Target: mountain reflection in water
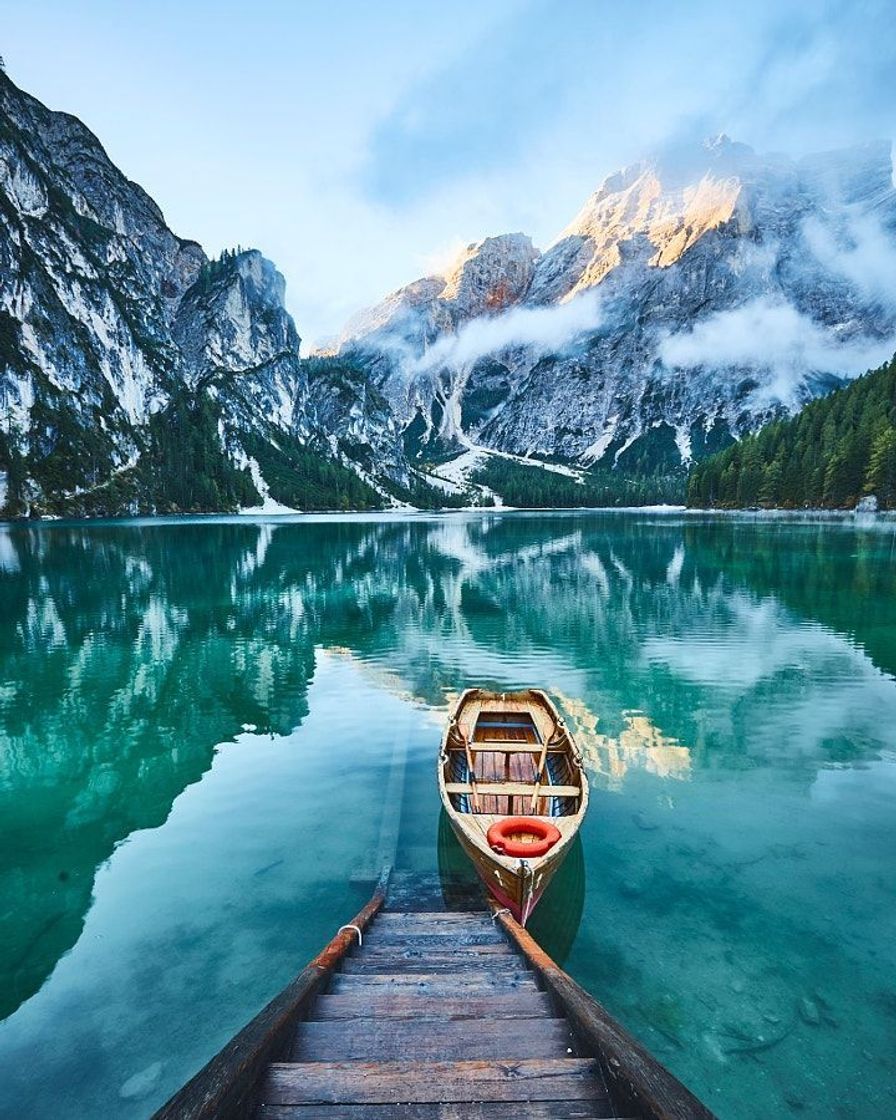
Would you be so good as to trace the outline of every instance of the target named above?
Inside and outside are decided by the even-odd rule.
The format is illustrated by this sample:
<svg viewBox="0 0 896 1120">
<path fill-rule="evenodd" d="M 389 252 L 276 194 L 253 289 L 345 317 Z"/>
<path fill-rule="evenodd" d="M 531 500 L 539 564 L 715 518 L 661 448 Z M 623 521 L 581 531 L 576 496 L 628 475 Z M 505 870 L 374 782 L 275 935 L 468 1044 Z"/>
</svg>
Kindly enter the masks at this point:
<svg viewBox="0 0 896 1120">
<path fill-rule="evenodd" d="M 432 873 L 446 860 L 433 772 L 441 722 L 450 696 L 473 683 L 502 689 L 538 683 L 558 697 L 585 753 L 595 796 L 577 848 L 536 914 L 532 932 L 724 1118 L 809 1108 L 820 1118 L 880 1114 L 895 1073 L 890 1040 L 896 1027 L 893 866 L 896 849 L 896 573 L 892 525 L 739 521 L 642 514 L 494 515 L 387 519 L 205 520 L 0 528 L 0 1011 L 1 1114 L 71 1115 L 145 1116 L 313 953 L 365 893 L 350 877 L 376 847 L 384 809 L 380 792 L 398 744 L 407 755 L 399 859 Z M 45 1080 L 38 1089 L 16 1070 L 44 1054 Z M 352 823 L 351 829 L 324 829 L 322 809 Z"/>
</svg>

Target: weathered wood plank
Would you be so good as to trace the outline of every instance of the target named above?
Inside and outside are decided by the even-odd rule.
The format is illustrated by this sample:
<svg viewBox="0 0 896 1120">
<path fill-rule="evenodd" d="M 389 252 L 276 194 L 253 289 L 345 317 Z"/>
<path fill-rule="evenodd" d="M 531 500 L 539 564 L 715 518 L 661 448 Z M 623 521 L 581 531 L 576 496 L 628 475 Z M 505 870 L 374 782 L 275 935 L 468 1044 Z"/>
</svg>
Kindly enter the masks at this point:
<svg viewBox="0 0 896 1120">
<path fill-rule="evenodd" d="M 378 926 L 376 932 L 384 937 L 405 936 L 411 937 L 420 935 L 427 936 L 474 936 L 490 934 L 497 937 L 506 943 L 506 939 L 500 930 L 496 930 L 494 924 L 452 923 L 431 921 L 424 923 L 416 923 L 406 922 Z"/>
<path fill-rule="evenodd" d="M 485 905 L 485 894 L 477 882 L 455 877 L 450 883 L 445 881 L 439 872 L 430 873 L 396 872 L 390 882 L 389 892 L 384 912 L 437 912 L 450 913 L 459 910 L 463 898 L 463 911 L 482 910 Z M 455 901 L 452 907 L 447 906 L 445 899 L 446 888 Z"/>
<path fill-rule="evenodd" d="M 412 974 L 424 972 L 450 972 L 489 975 L 510 974 L 531 975 L 525 962 L 514 955 L 457 959 L 449 954 L 430 954 L 425 957 L 405 959 L 380 959 L 372 960 L 361 957 L 344 960 L 340 973 L 347 974 L 405 973 Z"/>
<path fill-rule="evenodd" d="M 444 920 L 429 918 L 423 920 L 410 917 L 406 917 L 398 921 L 393 921 L 375 924 L 370 932 L 384 933 L 409 932 L 434 932 L 442 934 L 453 933 L 459 934 L 466 931 L 474 933 L 496 933 L 503 936 L 500 930 L 491 922 L 486 919 Z"/>
<path fill-rule="evenodd" d="M 494 975 L 490 973 L 475 975 L 443 972 L 414 973 L 335 974 L 327 990 L 329 994 L 339 994 L 359 990 L 367 991 L 386 990 L 399 991 L 413 989 L 441 995 L 449 995 L 456 992 L 468 995 L 479 993 L 486 995 L 519 990 L 538 990 L 533 973 Z"/>
<path fill-rule="evenodd" d="M 402 1060 L 425 1061 L 460 1059 L 566 1058 L 575 1045 L 565 1020 L 537 1018 L 533 1019 L 515 1019 L 507 1031 L 496 1030 L 493 1023 L 486 1021 L 449 1021 L 440 1023 L 435 1030 L 431 1021 L 378 1020 L 336 1021 L 305 1021 L 299 1025 L 291 1056 L 292 1061 Z"/>
<path fill-rule="evenodd" d="M 534 784 L 515 782 L 496 782 L 492 783 L 477 783 L 477 790 L 481 796 L 493 796 L 518 795 L 531 797 L 536 788 Z M 556 785 L 545 785 L 539 789 L 539 798 L 549 797 L 579 797 L 582 792 L 578 786 Z M 445 789 L 448 794 L 470 795 L 472 791 L 470 784 L 459 782 L 446 783 Z"/>
<path fill-rule="evenodd" d="M 463 928 L 455 930 L 417 928 L 412 930 L 399 928 L 394 930 L 371 929 L 365 939 L 365 947 L 374 947 L 402 945 L 423 950 L 432 947 L 440 947 L 480 945 L 500 945 L 507 948 L 507 939 L 500 933 L 493 929 L 470 930 Z"/>
<path fill-rule="evenodd" d="M 527 964 L 512 955 L 496 954 L 471 956 L 463 955 L 459 950 L 456 957 L 449 952 L 404 955 L 392 953 L 359 956 L 346 961 L 342 971 L 349 973 L 355 971 L 387 972 L 430 971 L 430 965 L 438 966 L 436 970 L 442 970 L 442 965 L 453 966 L 459 971 L 469 971 L 479 969 L 489 972 L 503 968 L 512 971 L 525 970 Z"/>
<path fill-rule="evenodd" d="M 458 944 L 454 938 L 448 938 L 439 943 L 437 939 L 425 939 L 421 941 L 413 941 L 405 947 L 402 943 L 365 943 L 362 950 L 355 949 L 353 960 L 362 955 L 370 960 L 391 957 L 407 959 L 426 956 L 430 953 L 444 955 L 456 953 L 458 957 L 474 958 L 498 956 L 513 956 L 513 951 L 505 940 L 497 943 L 475 944 Z"/>
<path fill-rule="evenodd" d="M 443 936 L 450 935 L 461 935 L 468 933 L 477 935 L 488 934 L 496 935 L 506 942 L 506 938 L 495 924 L 486 920 L 440 921 L 436 919 L 416 920 L 408 918 L 398 922 L 376 923 L 370 930 L 370 935 L 393 935 L 401 933 L 416 934 L 426 934 Z"/>
<path fill-rule="evenodd" d="M 449 999 L 457 995 L 472 999 L 486 999 L 490 996 L 512 996 L 515 991 L 539 991 L 538 985 L 530 977 L 493 979 L 475 977 L 460 979 L 448 972 L 436 973 L 412 973 L 407 976 L 394 977 L 387 983 L 373 983 L 380 977 L 362 976 L 337 977 L 327 990 L 329 996 L 351 996 L 353 992 L 366 992 L 376 995 L 386 992 L 392 992 L 396 995 L 424 995 Z"/>
<path fill-rule="evenodd" d="M 388 911 L 384 910 L 378 915 L 375 923 L 377 927 L 401 922 L 434 923 L 452 923 L 459 922 L 480 923 L 494 928 L 494 923 L 487 911 L 436 911 L 432 912 L 418 911 Z"/>
<path fill-rule="evenodd" d="M 259 1115 L 266 1120 L 609 1120 L 614 1114 L 608 1102 L 597 1101 L 572 1101 L 526 1102 L 524 1116 L 518 1102 L 452 1102 L 372 1105 L 267 1105 Z"/>
<path fill-rule="evenodd" d="M 476 998 L 460 994 L 454 998 L 434 997 L 425 994 L 369 993 L 357 993 L 320 996 L 311 1008 L 309 1018 L 320 1020 L 368 1018 L 406 1018 L 459 1019 L 533 1017 L 540 1015 L 552 1017 L 552 1007 L 548 996 L 541 992 L 521 991 L 515 993 Z"/>
<path fill-rule="evenodd" d="M 605 1099 L 605 1092 L 595 1073 L 597 1066 L 593 1059 L 564 1058 L 560 1059 L 523 1059 L 515 1061 L 349 1062 L 273 1063 L 267 1072 L 261 1096 L 266 1103 L 281 1104 L 450 1102 L 470 1101 L 595 1100 Z"/>
<path fill-rule="evenodd" d="M 493 738 L 477 738 L 472 747 L 477 753 L 535 754 L 541 754 L 542 746 L 531 742 L 518 740 L 505 740 Z"/>
</svg>

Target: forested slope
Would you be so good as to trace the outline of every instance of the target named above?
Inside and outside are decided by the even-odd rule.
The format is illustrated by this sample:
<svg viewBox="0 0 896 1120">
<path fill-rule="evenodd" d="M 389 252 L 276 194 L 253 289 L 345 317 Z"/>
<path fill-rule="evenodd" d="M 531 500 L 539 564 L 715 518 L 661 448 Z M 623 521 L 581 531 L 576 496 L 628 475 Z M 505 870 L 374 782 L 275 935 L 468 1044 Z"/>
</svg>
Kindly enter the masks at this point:
<svg viewBox="0 0 896 1120">
<path fill-rule="evenodd" d="M 554 508 L 633 506 L 680 503 L 683 496 L 684 474 L 653 474 L 640 477 L 628 477 L 612 470 L 597 468 L 577 478 L 538 465 L 528 466 L 511 459 L 491 457 L 469 478 L 472 483 L 486 487 L 498 494 L 507 505 L 519 507 Z"/>
<path fill-rule="evenodd" d="M 771 423 L 718 454 L 694 466 L 688 479 L 687 505 L 702 508 L 778 507 L 783 508 L 850 508 L 865 495 L 875 495 L 881 508 L 896 508 L 896 356 L 884 366 L 866 374 L 848 386 L 807 405 L 796 417 Z"/>
</svg>

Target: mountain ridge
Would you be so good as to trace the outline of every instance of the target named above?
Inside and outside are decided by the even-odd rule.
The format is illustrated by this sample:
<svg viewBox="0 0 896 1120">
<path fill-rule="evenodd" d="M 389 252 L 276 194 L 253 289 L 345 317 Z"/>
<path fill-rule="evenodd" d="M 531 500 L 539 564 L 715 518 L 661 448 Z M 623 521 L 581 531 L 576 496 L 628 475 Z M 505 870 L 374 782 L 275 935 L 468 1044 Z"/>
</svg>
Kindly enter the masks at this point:
<svg viewBox="0 0 896 1120">
<path fill-rule="evenodd" d="M 870 237 L 879 236 L 896 262 L 896 204 L 889 143 L 879 142 L 796 160 L 780 155 L 764 157 L 722 135 L 708 145 L 679 149 L 609 176 L 544 253 L 527 244 L 532 264 L 528 286 L 502 311 L 518 317 L 518 338 L 494 328 L 496 316 L 443 300 L 439 278 L 425 278 L 397 291 L 359 318 L 340 340 L 339 352 L 362 363 L 408 426 L 416 425 L 422 458 L 470 446 L 585 466 L 638 469 L 634 456 L 658 469 L 675 470 L 783 412 L 790 411 L 890 355 L 896 333 L 894 302 L 844 274 L 839 258 L 859 257 Z M 754 322 L 780 336 L 779 354 L 772 353 L 772 336 L 752 356 L 744 345 L 714 362 L 710 350 L 727 325 L 742 336 Z M 504 244 L 504 258 L 490 276 L 497 288 L 520 235 L 505 235 L 469 245 L 454 268 L 473 269 L 478 252 Z M 550 310 L 568 317 L 568 330 L 540 345 L 533 315 Z M 588 297 L 594 300 L 591 318 L 563 310 Z M 475 331 L 484 337 L 480 349 L 466 344 Z"/>
<path fill-rule="evenodd" d="M 459 504 L 493 500 L 481 480 L 488 455 L 556 464 L 577 478 L 599 470 L 598 492 L 612 492 L 616 477 L 625 493 L 666 494 L 684 483 L 684 467 L 889 357 L 896 332 L 896 302 L 886 280 L 896 256 L 896 202 L 889 145 L 880 142 L 794 161 L 783 155 L 762 156 L 722 135 L 702 146 L 678 146 L 608 176 L 544 252 L 524 233 L 501 234 L 470 243 L 447 268 L 404 286 L 353 318 L 330 353 L 301 358 L 299 333 L 284 304 L 285 279 L 257 249 L 230 251 L 211 261 L 198 243 L 170 231 L 159 205 L 112 164 L 100 142 L 78 118 L 49 110 L 0 72 L 0 508 L 6 516 L 223 510 L 271 503 L 300 508 Z"/>
</svg>

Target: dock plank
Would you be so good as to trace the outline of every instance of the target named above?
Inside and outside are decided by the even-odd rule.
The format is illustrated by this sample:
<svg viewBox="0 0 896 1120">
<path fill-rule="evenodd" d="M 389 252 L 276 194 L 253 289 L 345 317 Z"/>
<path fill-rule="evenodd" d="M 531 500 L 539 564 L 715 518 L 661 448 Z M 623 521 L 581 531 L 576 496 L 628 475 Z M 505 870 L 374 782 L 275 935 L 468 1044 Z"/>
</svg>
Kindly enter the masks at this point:
<svg viewBox="0 0 896 1120">
<path fill-rule="evenodd" d="M 270 1104 L 387 1103 L 490 1101 L 604 1100 L 607 1095 L 596 1075 L 597 1064 L 592 1058 L 564 1058 L 556 1059 L 436 1061 L 271 1063 L 262 1088 L 263 1101 Z"/>
<path fill-rule="evenodd" d="M 533 974 L 512 974 L 494 975 L 489 972 L 481 974 L 462 974 L 444 972 L 337 974 L 328 989 L 331 995 L 360 990 L 399 990 L 415 989 L 428 991 L 432 994 L 449 995 L 455 993 L 467 995 L 479 994 L 488 995 L 503 991 L 526 990 L 538 990 Z"/>
<path fill-rule="evenodd" d="M 362 950 L 354 950 L 351 955 L 352 960 L 362 955 L 370 959 L 377 959 L 392 956 L 407 959 L 414 957 L 424 957 L 431 953 L 450 953 L 460 958 L 472 958 L 515 955 L 506 941 L 481 944 L 476 943 L 470 944 L 454 938 L 426 938 L 421 941 L 410 939 L 406 941 L 373 943 L 368 939 Z"/>
<path fill-rule="evenodd" d="M 512 1030 L 496 1031 L 492 1023 L 485 1021 L 446 1021 L 434 1031 L 432 1022 L 364 1020 L 303 1022 L 298 1029 L 291 1056 L 293 1061 L 401 1060 L 424 1061 L 463 1059 L 565 1058 L 575 1046 L 567 1024 L 562 1019 L 515 1019 Z"/>
<path fill-rule="evenodd" d="M 526 991 L 482 997 L 471 997 L 461 994 L 452 997 L 434 996 L 423 993 L 406 994 L 386 991 L 381 993 L 360 992 L 320 996 L 311 1010 L 310 1018 L 318 1020 L 371 1018 L 470 1019 L 485 1018 L 498 1019 L 554 1016 L 550 1000 L 546 993 Z"/>
<path fill-rule="evenodd" d="M 485 911 L 411 911 L 383 910 L 378 916 L 377 925 L 387 925 L 402 921 L 408 921 L 421 922 L 426 924 L 445 922 L 466 922 L 487 925 L 494 928 L 496 924 Z"/>
<path fill-rule="evenodd" d="M 526 965 L 516 956 L 464 959 L 457 959 L 448 954 L 432 954 L 425 957 L 368 959 L 362 956 L 345 961 L 342 967 L 342 974 L 355 974 L 443 972 L 462 974 L 498 975 L 503 974 L 531 974 Z"/>
<path fill-rule="evenodd" d="M 475 909 L 483 913 L 484 893 L 479 884 L 466 878 L 442 874 L 438 872 L 424 873 L 396 871 L 391 877 L 387 902 L 382 914 L 397 912 L 439 912 L 443 913 L 468 912 Z M 446 900 L 449 894 L 454 901 L 450 906 Z"/>
<path fill-rule="evenodd" d="M 266 1120 L 610 1120 L 615 1114 L 608 1102 L 594 1101 L 527 1101 L 523 1118 L 518 1102 L 432 1102 L 407 1104 L 357 1105 L 332 1104 L 318 1105 L 266 1105 L 260 1115 Z"/>
<path fill-rule="evenodd" d="M 432 929 L 399 929 L 375 930 L 370 932 L 365 940 L 368 947 L 374 948 L 397 945 L 423 951 L 433 948 L 456 946 L 463 947 L 478 945 L 497 945 L 507 950 L 507 943 L 500 933 L 493 929 L 470 930 L 462 928 L 458 930 Z"/>
</svg>

